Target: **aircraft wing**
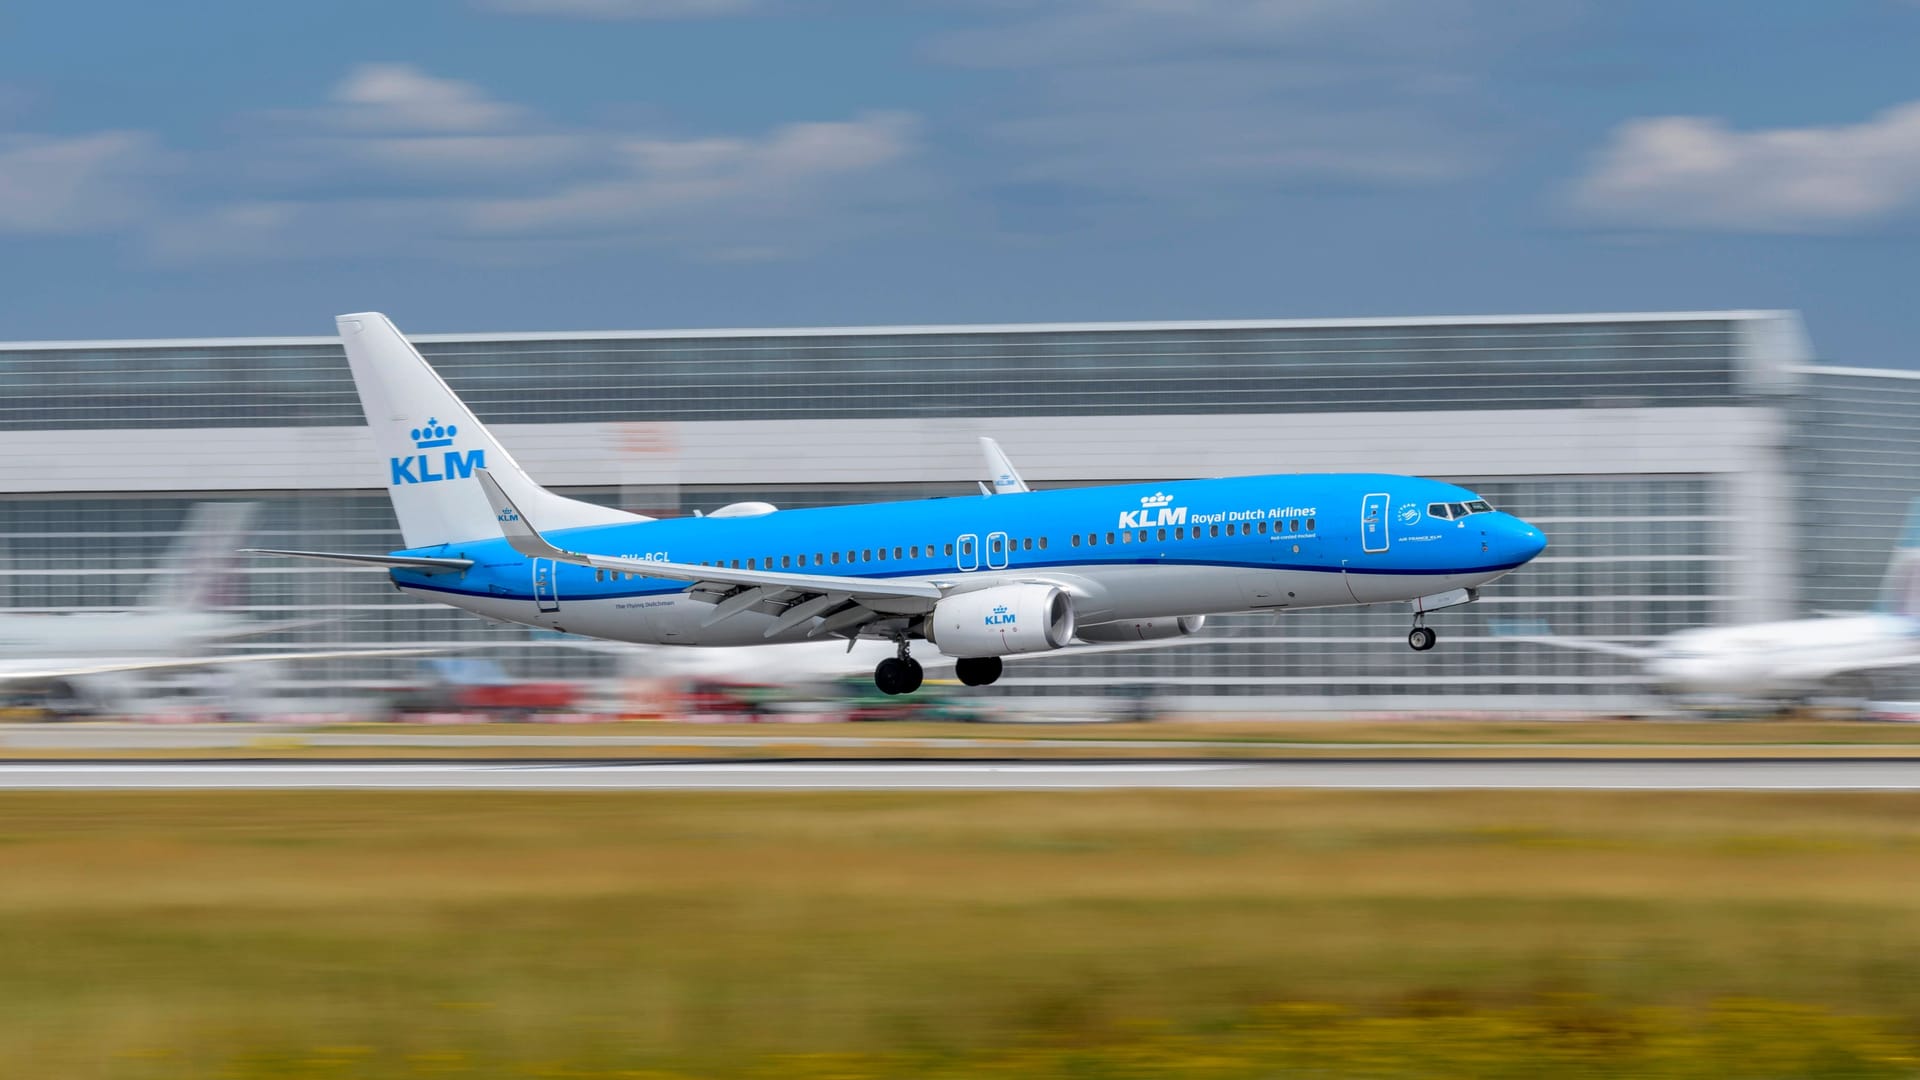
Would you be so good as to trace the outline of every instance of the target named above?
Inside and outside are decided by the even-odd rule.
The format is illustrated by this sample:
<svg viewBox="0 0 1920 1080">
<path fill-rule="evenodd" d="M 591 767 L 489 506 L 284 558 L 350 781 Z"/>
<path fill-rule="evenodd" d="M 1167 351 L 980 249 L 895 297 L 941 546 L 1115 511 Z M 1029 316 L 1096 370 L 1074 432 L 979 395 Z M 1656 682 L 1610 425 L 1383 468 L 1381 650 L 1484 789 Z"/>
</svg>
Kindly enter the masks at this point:
<svg viewBox="0 0 1920 1080">
<path fill-rule="evenodd" d="M 1657 650 L 1647 647 L 1594 639 L 1562 637 L 1550 635 L 1501 635 L 1501 640 L 1534 643 L 1575 650 L 1595 652 L 1636 660 L 1644 661 L 1655 655 Z"/>
<path fill-rule="evenodd" d="M 982 436 L 979 441 L 991 478 L 991 494 L 1007 494 L 1028 492 L 1032 490 L 1022 478 L 996 440 L 990 437 Z"/>
<path fill-rule="evenodd" d="M 894 614 L 926 613 L 948 591 L 949 585 L 930 579 L 819 575 L 651 561 L 569 551 L 553 545 L 525 517 L 484 468 L 473 472 L 488 496 L 507 541 L 522 555 L 652 578 L 687 582 L 691 585 L 718 585 L 741 590 L 720 601 L 712 623 L 764 601 L 795 600 L 794 608 L 805 607 L 806 615 L 793 621 L 794 626 L 816 615 L 831 617 L 856 605 Z"/>
</svg>

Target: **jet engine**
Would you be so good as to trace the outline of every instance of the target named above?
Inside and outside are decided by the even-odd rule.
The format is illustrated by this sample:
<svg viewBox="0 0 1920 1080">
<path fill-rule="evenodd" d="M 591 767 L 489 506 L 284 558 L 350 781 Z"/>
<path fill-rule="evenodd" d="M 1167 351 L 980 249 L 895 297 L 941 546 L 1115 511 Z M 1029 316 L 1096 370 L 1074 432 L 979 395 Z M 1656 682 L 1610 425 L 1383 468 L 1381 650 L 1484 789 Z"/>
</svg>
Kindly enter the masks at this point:
<svg viewBox="0 0 1920 1080">
<path fill-rule="evenodd" d="M 993 657 L 1053 650 L 1066 646 L 1074 637 L 1075 621 L 1071 596 L 1057 586 L 1042 584 L 1011 584 L 951 595 L 940 600 L 925 622 L 925 635 L 943 654 L 956 657 Z"/>
<path fill-rule="evenodd" d="M 1119 643 L 1167 639 L 1188 636 L 1198 632 L 1205 623 L 1205 616 L 1185 616 L 1179 617 L 1127 620 L 1082 627 L 1076 632 L 1080 640 L 1090 643 Z"/>
</svg>

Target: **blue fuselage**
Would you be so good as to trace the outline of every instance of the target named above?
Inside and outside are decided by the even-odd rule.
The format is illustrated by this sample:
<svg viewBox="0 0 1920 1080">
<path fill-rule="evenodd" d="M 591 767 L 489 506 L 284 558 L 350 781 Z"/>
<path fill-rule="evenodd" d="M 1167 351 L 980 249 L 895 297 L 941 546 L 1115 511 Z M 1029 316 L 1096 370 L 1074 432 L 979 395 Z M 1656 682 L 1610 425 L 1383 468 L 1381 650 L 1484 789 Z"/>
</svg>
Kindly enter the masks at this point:
<svg viewBox="0 0 1920 1080">
<path fill-rule="evenodd" d="M 1512 515 L 1490 510 L 1462 511 L 1479 497 L 1455 484 L 1384 474 L 1321 474 L 1209 479 L 779 511 L 747 517 L 687 518 L 555 531 L 548 538 L 570 550 L 636 559 L 845 577 L 928 579 L 966 589 L 1016 581 L 1053 581 L 1073 594 L 1082 627 L 1105 621 L 1408 600 L 1485 583 L 1533 559 L 1547 543 L 1539 530 Z M 473 568 L 453 575 L 394 570 L 394 581 L 404 589 L 497 618 L 621 640 L 706 645 L 760 643 L 767 620 L 732 619 L 709 629 L 698 625 L 712 603 L 691 600 L 686 582 L 626 575 L 521 556 L 501 538 L 410 550 L 402 554 L 472 559 Z M 802 628 L 771 640 L 800 639 Z"/>
</svg>

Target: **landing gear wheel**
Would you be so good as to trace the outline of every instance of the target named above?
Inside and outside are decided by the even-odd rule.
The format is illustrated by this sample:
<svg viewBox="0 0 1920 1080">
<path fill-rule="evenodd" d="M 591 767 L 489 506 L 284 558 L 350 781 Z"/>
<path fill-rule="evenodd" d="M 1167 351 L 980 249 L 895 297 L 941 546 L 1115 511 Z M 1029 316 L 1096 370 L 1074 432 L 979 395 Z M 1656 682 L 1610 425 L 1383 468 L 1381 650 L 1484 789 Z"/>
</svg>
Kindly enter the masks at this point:
<svg viewBox="0 0 1920 1080">
<path fill-rule="evenodd" d="M 1422 652 L 1430 650 L 1435 646 L 1437 639 L 1436 633 L 1430 628 L 1420 626 L 1412 629 L 1408 636 L 1409 646 L 1415 651 Z"/>
<path fill-rule="evenodd" d="M 1003 664 L 999 657 L 985 657 L 981 658 L 963 658 L 956 661 L 955 668 L 957 678 L 966 686 L 984 686 L 994 684 L 1002 674 Z"/>
<path fill-rule="evenodd" d="M 911 694 L 922 686 L 924 674 L 921 665 L 909 657 L 896 657 L 883 660 L 876 667 L 874 679 L 877 689 L 888 695 Z"/>
</svg>

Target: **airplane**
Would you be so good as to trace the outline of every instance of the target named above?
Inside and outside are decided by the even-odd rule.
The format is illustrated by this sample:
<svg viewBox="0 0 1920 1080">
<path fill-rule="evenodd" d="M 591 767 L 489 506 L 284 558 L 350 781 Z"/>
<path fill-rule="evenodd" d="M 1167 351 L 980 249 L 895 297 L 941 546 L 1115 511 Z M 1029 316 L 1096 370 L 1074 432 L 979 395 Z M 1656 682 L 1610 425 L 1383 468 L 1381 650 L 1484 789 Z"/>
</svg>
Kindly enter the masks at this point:
<svg viewBox="0 0 1920 1080">
<path fill-rule="evenodd" d="M 1904 539 L 1890 561 L 1876 610 L 1858 613 L 1834 613 L 1799 619 L 1680 630 L 1646 645 L 1541 635 L 1515 637 L 1559 647 L 1605 653 L 1639 662 L 1646 683 L 1660 696 L 1676 699 L 1806 702 L 1824 696 L 1871 701 L 1878 672 L 1920 665 L 1920 504 L 1916 504 Z"/>
<path fill-rule="evenodd" d="M 952 660 L 960 683 L 982 687 L 1000 679 L 1005 658 L 1107 643 L 1175 638 L 1196 633 L 1210 614 L 1409 602 L 1414 616 L 1408 645 L 1425 652 L 1438 640 L 1427 614 L 1477 600 L 1480 588 L 1536 558 L 1548 543 L 1542 531 L 1453 483 L 1385 474 L 1274 475 L 1032 491 L 1007 467 L 1001 494 L 790 510 L 758 502 L 733 504 L 705 516 L 661 520 L 564 497 L 537 485 L 382 313 L 340 315 L 336 321 L 406 546 L 387 555 L 256 548 L 260 553 L 385 567 L 397 589 L 494 619 L 609 640 L 706 647 L 844 639 L 887 640 L 895 651 L 874 666 L 874 684 L 888 694 L 912 693 L 925 675 L 909 649 L 922 641 Z"/>
<path fill-rule="evenodd" d="M 163 559 L 147 590 L 133 609 L 46 613 L 0 612 L 0 698 L 33 702 L 63 716 L 127 711 L 147 674 L 223 670 L 280 661 L 395 654 L 396 650 L 348 650 L 221 653 L 214 650 L 236 641 L 314 623 L 311 619 L 266 623 L 219 609 L 226 599 L 220 593 L 234 581 L 226 568 L 256 509 L 252 503 L 205 503 L 192 507 L 182 536 Z"/>
</svg>

